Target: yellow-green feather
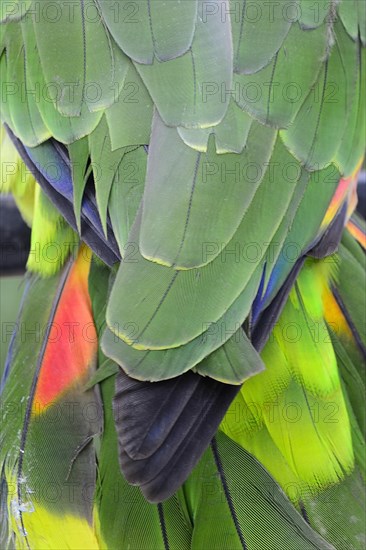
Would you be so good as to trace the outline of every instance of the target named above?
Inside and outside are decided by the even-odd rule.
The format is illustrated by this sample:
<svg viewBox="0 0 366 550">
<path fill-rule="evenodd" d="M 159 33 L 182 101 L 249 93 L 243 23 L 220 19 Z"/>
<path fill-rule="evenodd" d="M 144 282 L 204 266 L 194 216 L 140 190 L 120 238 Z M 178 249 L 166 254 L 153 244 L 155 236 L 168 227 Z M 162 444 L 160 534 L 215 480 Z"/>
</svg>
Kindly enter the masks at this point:
<svg viewBox="0 0 366 550">
<path fill-rule="evenodd" d="M 323 316 L 322 287 L 334 270 L 334 264 L 309 260 L 303 269 L 269 341 L 261 354 L 267 369 L 245 382 L 241 391 L 229 410 L 221 426 L 222 430 L 259 459 L 293 500 L 299 500 L 309 493 L 314 495 L 342 479 L 353 470 L 354 462 L 350 424 L 334 351 Z"/>
<path fill-rule="evenodd" d="M 58 272 L 69 255 L 77 250 L 79 241 L 77 234 L 71 229 L 62 216 L 42 191 L 37 183 L 35 187 L 34 206 L 34 212 L 31 237 L 31 247 L 27 265 L 27 269 L 45 276 L 50 276 Z"/>
</svg>

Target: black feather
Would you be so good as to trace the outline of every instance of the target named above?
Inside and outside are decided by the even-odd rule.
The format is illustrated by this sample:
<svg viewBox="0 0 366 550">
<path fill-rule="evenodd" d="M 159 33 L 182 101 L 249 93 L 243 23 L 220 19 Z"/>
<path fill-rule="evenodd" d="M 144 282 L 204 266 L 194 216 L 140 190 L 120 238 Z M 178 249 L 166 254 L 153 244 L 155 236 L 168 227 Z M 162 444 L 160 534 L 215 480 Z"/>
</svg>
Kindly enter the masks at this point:
<svg viewBox="0 0 366 550">
<path fill-rule="evenodd" d="M 174 379 L 153 383 L 134 380 L 129 377 L 121 370 L 116 377 L 116 392 L 114 400 L 114 413 L 119 445 L 119 458 L 122 471 L 128 481 L 135 485 L 139 485 L 145 497 L 151 502 L 160 502 L 171 496 L 187 478 L 209 444 L 230 404 L 241 387 L 220 383 L 210 378 L 203 377 L 190 371 Z"/>
<path fill-rule="evenodd" d="M 344 203 L 319 240 L 307 253 L 308 256 L 318 259 L 321 259 L 330 255 L 336 252 L 340 243 L 346 219 L 347 209 L 347 203 Z"/>
</svg>

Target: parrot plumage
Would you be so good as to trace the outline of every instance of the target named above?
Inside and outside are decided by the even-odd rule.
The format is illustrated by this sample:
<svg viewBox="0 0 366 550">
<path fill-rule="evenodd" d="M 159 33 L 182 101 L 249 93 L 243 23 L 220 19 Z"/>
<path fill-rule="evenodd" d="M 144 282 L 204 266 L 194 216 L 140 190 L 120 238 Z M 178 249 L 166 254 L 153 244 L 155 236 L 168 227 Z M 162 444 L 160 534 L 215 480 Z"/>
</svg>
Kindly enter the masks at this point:
<svg viewBox="0 0 366 550">
<path fill-rule="evenodd" d="M 0 0 L 1 136 L 5 152 L 1 170 L 2 192 L 12 192 L 24 219 L 33 228 L 21 311 L 13 332 L 1 385 L 2 430 L 0 442 L 1 548 L 220 549 L 361 549 L 365 544 L 365 285 L 365 222 L 355 214 L 356 188 L 365 148 L 365 86 L 366 4 L 361 0 L 253 0 L 56 0 Z"/>
</svg>

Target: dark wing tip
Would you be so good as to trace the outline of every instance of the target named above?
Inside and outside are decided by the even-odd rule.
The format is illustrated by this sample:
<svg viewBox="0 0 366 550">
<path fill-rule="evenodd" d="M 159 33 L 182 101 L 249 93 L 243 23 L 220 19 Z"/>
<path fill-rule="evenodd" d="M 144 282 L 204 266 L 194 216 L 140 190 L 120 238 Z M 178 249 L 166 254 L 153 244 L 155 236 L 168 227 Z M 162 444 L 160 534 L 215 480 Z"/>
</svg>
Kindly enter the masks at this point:
<svg viewBox="0 0 366 550">
<path fill-rule="evenodd" d="M 224 384 L 207 377 L 203 377 L 190 371 L 174 379 L 154 383 L 138 381 L 130 378 L 121 370 L 116 377 L 116 392 L 113 403 L 115 422 L 118 439 L 120 468 L 128 482 L 139 487 L 147 500 L 152 503 L 162 502 L 175 493 L 187 478 L 210 443 L 227 409 L 241 387 Z"/>
</svg>

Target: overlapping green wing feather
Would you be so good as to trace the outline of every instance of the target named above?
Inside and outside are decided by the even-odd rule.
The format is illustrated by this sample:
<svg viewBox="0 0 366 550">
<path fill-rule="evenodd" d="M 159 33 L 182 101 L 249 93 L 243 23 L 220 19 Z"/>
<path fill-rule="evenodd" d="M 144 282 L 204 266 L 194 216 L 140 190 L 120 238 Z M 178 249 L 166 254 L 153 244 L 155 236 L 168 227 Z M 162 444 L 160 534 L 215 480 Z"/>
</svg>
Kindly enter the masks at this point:
<svg viewBox="0 0 366 550">
<path fill-rule="evenodd" d="M 354 174 L 365 148 L 364 122 L 365 116 L 365 5 L 361 0 L 273 2 L 172 0 L 49 2 L 21 1 L 10 3 L 1 1 L 0 71 L 3 85 L 1 117 L 26 146 L 35 147 L 52 136 L 66 145 L 73 165 L 74 211 L 79 219 L 84 190 L 91 172 L 94 177 L 97 205 L 104 232 L 109 216 L 123 260 L 113 278 L 106 313 L 107 326 L 102 337 L 103 352 L 135 378 L 154 381 L 174 377 L 190 369 L 224 382 L 239 384 L 263 369 L 263 362 L 242 330 L 258 291 L 270 302 L 295 264 L 325 230 L 324 218 L 339 181 Z M 359 374 L 348 363 L 359 360 L 342 352 L 343 341 L 336 349 L 337 361 L 342 364 L 350 403 L 341 401 L 351 418 L 360 418 L 359 399 L 354 380 Z M 341 299 L 354 310 L 357 325 L 362 322 L 352 289 L 343 281 L 340 287 Z M 295 243 L 295 253 L 290 259 L 285 253 Z M 327 505 L 316 502 L 311 510 Z"/>
<path fill-rule="evenodd" d="M 84 136 L 81 165 L 73 167 L 75 211 L 78 216 L 88 172 L 93 171 L 99 212 L 104 230 L 109 215 L 123 258 L 114 284 L 107 313 L 108 329 L 104 338 L 104 351 L 140 378 L 154 380 L 173 376 L 198 365 L 204 356 L 190 356 L 196 338 L 203 338 L 205 357 L 229 340 L 232 325 L 239 327 L 248 314 L 265 264 L 267 282 L 294 221 L 307 219 L 306 229 L 300 221 L 291 234 L 301 252 L 317 237 L 324 213 L 340 176 L 349 176 L 357 167 L 365 142 L 360 130 L 364 113 L 362 66 L 364 62 L 362 25 L 363 7 L 324 2 L 311 9 L 306 1 L 269 3 L 178 1 L 113 2 L 89 0 L 78 3 L 24 2 L 4 12 L 1 65 L 6 94 L 1 116 L 27 146 L 35 146 L 52 135 L 67 145 L 75 162 L 81 150 L 77 140 Z M 215 367 L 214 355 L 207 364 L 212 364 L 212 375 L 230 383 L 233 379 L 220 361 Z M 231 324 L 220 342 L 210 337 L 211 327 L 226 323 L 229 314 Z M 154 357 L 158 351 L 167 357 L 171 366 L 159 368 Z M 247 377 L 246 367 L 238 362 L 235 369 L 237 382 Z M 181 358 L 192 358 L 180 368 Z M 290 268 L 289 264 L 282 274 L 282 282 Z M 207 365 L 200 370 L 211 375 Z"/>
</svg>

